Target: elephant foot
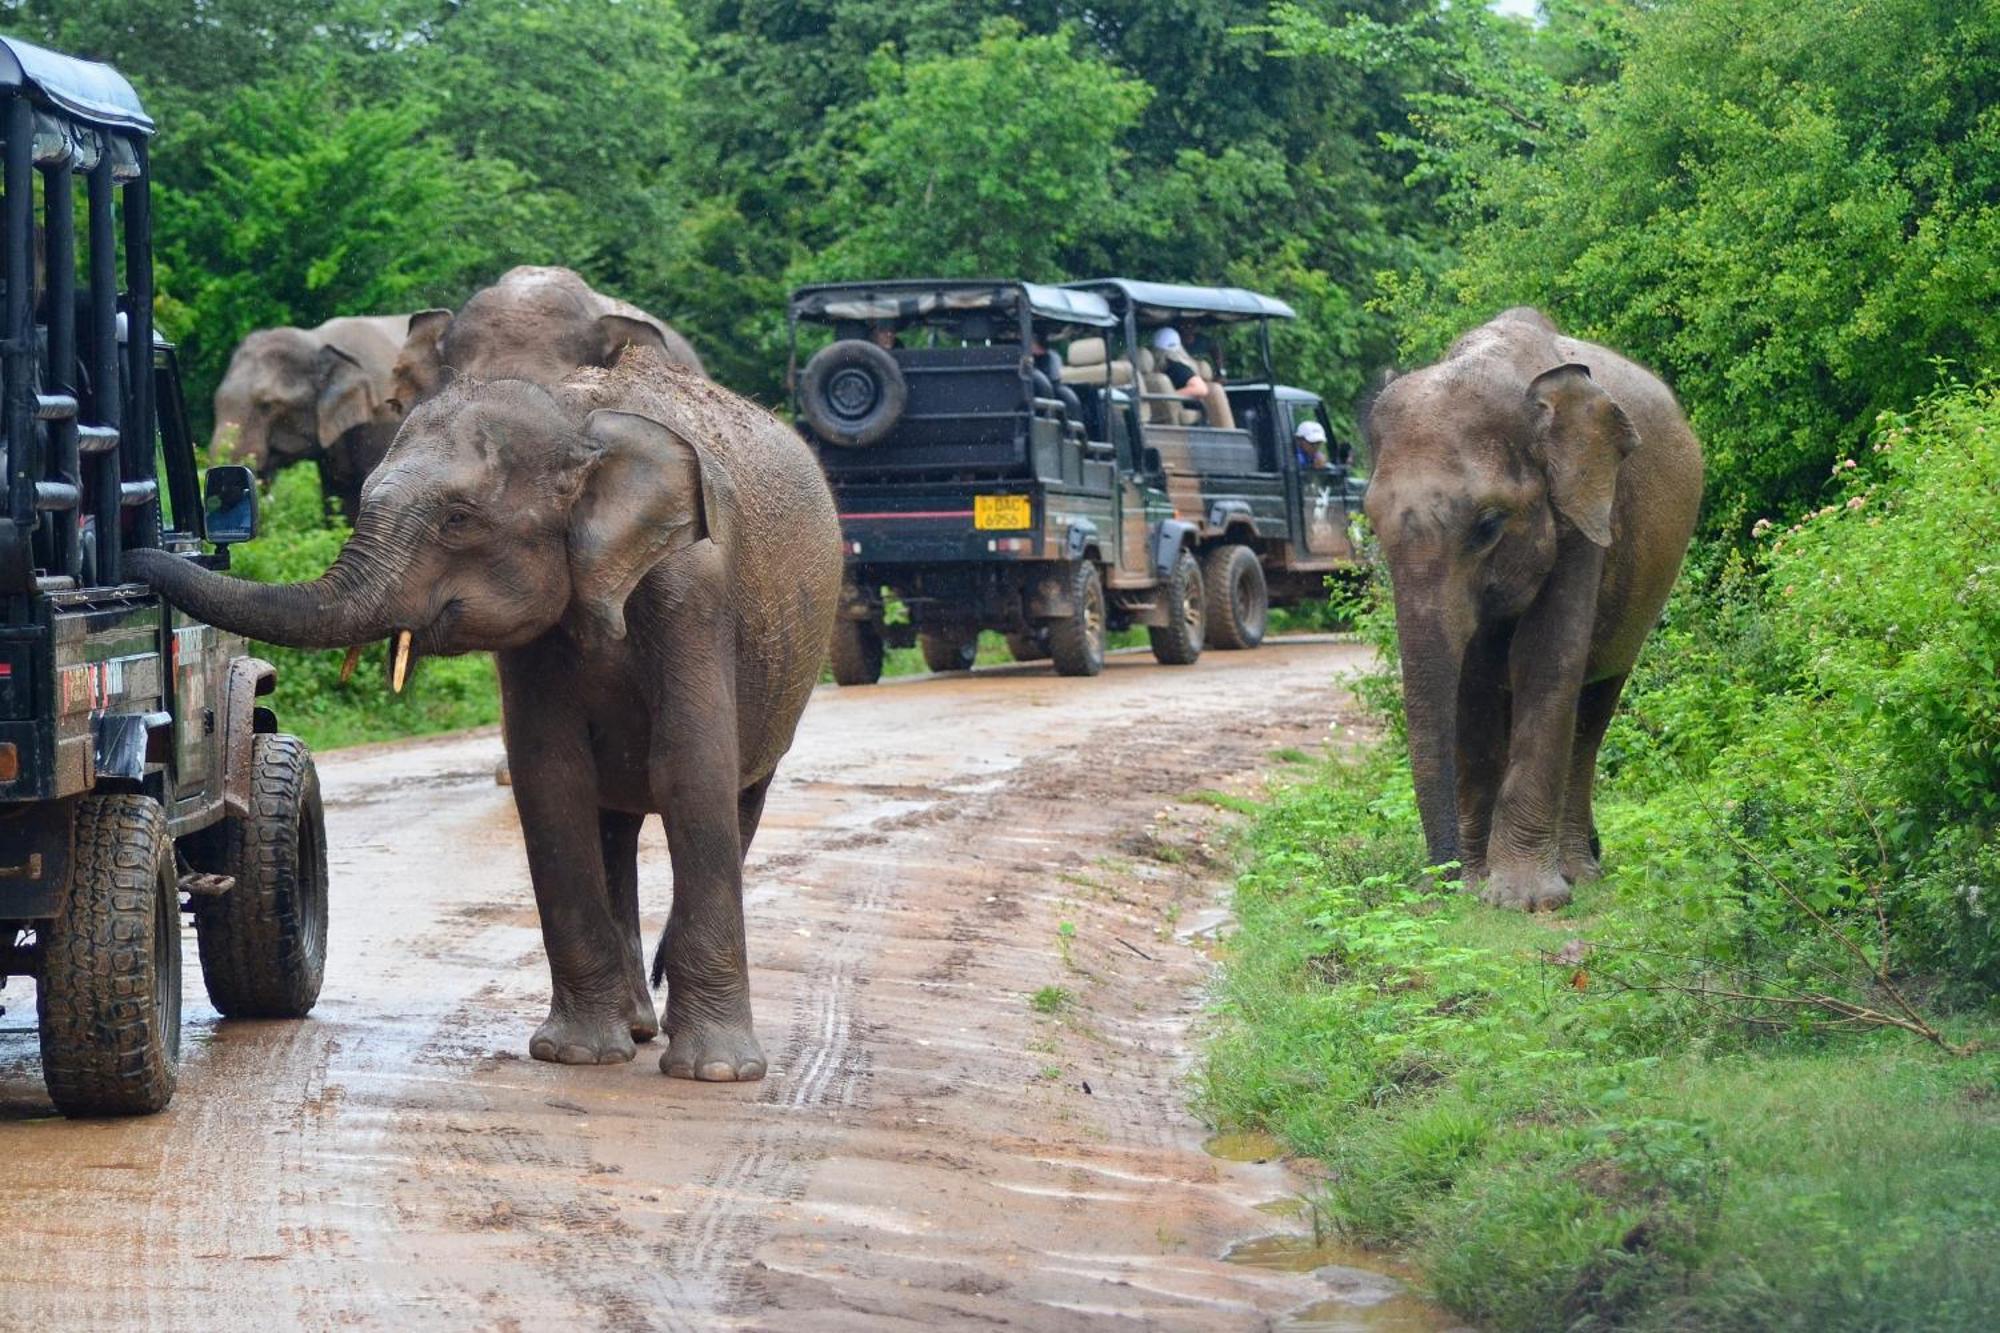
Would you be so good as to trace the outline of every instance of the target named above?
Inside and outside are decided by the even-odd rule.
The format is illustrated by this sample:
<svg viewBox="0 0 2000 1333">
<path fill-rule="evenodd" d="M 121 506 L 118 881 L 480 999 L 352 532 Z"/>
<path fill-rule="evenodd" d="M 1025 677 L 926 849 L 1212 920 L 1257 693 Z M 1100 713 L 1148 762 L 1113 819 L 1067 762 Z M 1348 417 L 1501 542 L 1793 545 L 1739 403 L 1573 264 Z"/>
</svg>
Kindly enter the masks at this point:
<svg viewBox="0 0 2000 1333">
<path fill-rule="evenodd" d="M 660 1028 L 658 1015 L 649 989 L 642 976 L 634 984 L 629 1021 L 630 1036 L 635 1043 L 649 1043 L 658 1035 Z"/>
<path fill-rule="evenodd" d="M 1569 904 L 1572 896 L 1569 883 L 1555 870 L 1537 867 L 1509 868 L 1493 870 L 1480 892 L 1481 900 L 1490 905 L 1526 911 L 1554 910 Z"/>
<path fill-rule="evenodd" d="M 602 1016 L 580 1017 L 553 1012 L 536 1031 L 530 1043 L 530 1055 L 537 1060 L 574 1065 L 598 1065 L 630 1062 L 636 1054 L 633 1037 L 627 1026 L 635 1021 L 620 1013 L 614 1020 Z"/>
<path fill-rule="evenodd" d="M 660 1068 L 667 1076 L 705 1081 L 754 1081 L 763 1079 L 767 1066 L 765 1056 L 747 1019 L 738 1024 L 696 1024 L 670 1036 L 668 1048 L 661 1057 Z"/>
<path fill-rule="evenodd" d="M 1573 884 L 1595 883 L 1602 878 L 1602 867 L 1597 855 L 1586 849 L 1566 849 L 1561 860 L 1561 872 L 1564 878 Z"/>
</svg>

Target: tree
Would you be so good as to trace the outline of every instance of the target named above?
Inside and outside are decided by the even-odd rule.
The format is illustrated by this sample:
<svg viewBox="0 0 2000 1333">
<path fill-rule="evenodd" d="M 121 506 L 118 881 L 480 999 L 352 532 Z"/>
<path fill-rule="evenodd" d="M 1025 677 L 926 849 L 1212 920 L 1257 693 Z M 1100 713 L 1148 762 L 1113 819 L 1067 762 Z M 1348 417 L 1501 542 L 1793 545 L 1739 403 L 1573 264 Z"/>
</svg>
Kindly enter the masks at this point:
<svg viewBox="0 0 2000 1333">
<path fill-rule="evenodd" d="M 457 298 L 481 275 L 491 273 L 546 225 L 537 199 L 520 196 L 521 174 L 503 160 L 460 157 L 448 144 L 425 136 L 429 111 L 420 103 L 362 109 L 341 108 L 323 82 L 291 81 L 239 90 L 204 116 L 186 116 L 179 132 L 212 146 L 198 164 L 161 188 L 155 215 L 162 325 L 183 343 L 195 402 L 204 404 L 236 341 L 255 328 L 279 324 L 314 325 L 337 314 L 393 313 Z"/>
<path fill-rule="evenodd" d="M 1070 34 L 1028 35 L 1012 22 L 998 21 L 964 54 L 905 62 L 885 51 L 870 66 L 874 93 L 838 125 L 828 146 L 824 224 L 838 239 L 804 268 L 811 276 L 828 278 L 894 274 L 1000 274 L 1046 280 L 1064 277 L 1062 256 L 1091 237 L 1115 229 L 1121 219 L 1122 135 L 1133 125 L 1152 94 L 1144 83 L 1078 51 Z"/>
<path fill-rule="evenodd" d="M 1938 358 L 1984 370 L 2000 355 L 2000 10 L 1950 0 L 1855 0 L 1838 24 L 1791 0 L 1688 0 L 1641 17 L 1617 81 L 1578 98 L 1578 136 L 1533 156 L 1499 162 L 1484 173 L 1460 259 L 1434 284 L 1420 278 L 1391 288 L 1410 352 L 1431 355 L 1467 323 L 1518 302 L 1547 306 L 1574 332 L 1599 338 L 1662 369 L 1680 393 L 1709 455 L 1708 530 L 1742 537 L 1755 517 L 1792 511 L 1819 494 L 1833 461 L 1857 448 L 1880 411 L 1904 408 L 1934 385 Z"/>
</svg>

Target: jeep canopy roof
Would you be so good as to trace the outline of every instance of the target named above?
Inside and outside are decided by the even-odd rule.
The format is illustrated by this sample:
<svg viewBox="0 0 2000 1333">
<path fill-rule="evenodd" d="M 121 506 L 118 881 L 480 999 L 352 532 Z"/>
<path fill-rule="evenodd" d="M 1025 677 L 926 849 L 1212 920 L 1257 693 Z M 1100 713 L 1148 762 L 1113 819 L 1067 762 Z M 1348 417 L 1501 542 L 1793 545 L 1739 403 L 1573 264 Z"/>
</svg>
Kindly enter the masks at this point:
<svg viewBox="0 0 2000 1333">
<path fill-rule="evenodd" d="M 1066 284 L 1067 289 L 1103 294 L 1119 312 L 1129 303 L 1140 327 L 1152 327 L 1188 318 L 1220 322 L 1296 318 L 1295 310 L 1282 300 L 1239 288 L 1190 286 L 1116 278 L 1101 278 Z"/>
<path fill-rule="evenodd" d="M 21 89 L 70 117 L 108 128 L 151 134 L 155 127 L 130 84 L 112 67 L 55 53 L 16 38 L 0 37 L 0 95 L 17 95 Z"/>
<path fill-rule="evenodd" d="M 885 281 L 825 284 L 802 287 L 793 293 L 790 309 L 792 319 L 824 323 L 885 320 L 906 323 L 981 311 L 1018 317 L 1024 305 L 1031 319 L 1066 325 L 1109 327 L 1117 320 L 1104 298 L 1090 291 L 1002 279 L 935 280 L 901 279 Z"/>
</svg>

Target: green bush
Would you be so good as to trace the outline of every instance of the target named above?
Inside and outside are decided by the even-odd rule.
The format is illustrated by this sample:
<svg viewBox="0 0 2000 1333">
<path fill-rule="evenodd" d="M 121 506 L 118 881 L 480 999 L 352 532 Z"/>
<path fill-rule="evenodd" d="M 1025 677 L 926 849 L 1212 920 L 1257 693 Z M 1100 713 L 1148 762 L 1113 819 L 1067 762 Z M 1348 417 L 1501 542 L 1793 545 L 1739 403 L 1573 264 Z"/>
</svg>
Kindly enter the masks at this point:
<svg viewBox="0 0 2000 1333">
<path fill-rule="evenodd" d="M 1792 524 L 1758 523 L 1764 547 L 1754 566 L 1732 561 L 1711 590 L 1686 593 L 1635 678 L 1610 748 L 1611 824 L 1626 823 L 1624 884 L 1641 896 L 1678 885 L 1682 922 L 1713 931 L 1707 945 L 1741 961 L 1790 959 L 1826 944 L 1780 881 L 1815 911 L 1852 923 L 1868 950 L 1891 949 L 1891 965 L 1925 968 L 1963 997 L 1989 996 L 2000 981 L 2000 932 L 1990 907 L 1997 879 L 1993 832 L 2000 805 L 2000 469 L 2000 393 L 1991 384 L 1940 391 L 1909 413 L 1884 416 L 1869 451 L 1834 463 L 1825 501 Z"/>
</svg>

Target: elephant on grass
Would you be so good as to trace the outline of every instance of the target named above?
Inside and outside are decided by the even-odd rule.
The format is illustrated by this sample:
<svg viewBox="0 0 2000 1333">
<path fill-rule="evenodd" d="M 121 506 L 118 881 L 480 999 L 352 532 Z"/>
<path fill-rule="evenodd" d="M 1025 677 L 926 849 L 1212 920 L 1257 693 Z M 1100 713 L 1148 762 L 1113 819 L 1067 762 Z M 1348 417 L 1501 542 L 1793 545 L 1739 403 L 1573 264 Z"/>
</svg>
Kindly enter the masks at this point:
<svg viewBox="0 0 2000 1333">
<path fill-rule="evenodd" d="M 1365 508 L 1391 571 L 1414 783 L 1430 861 L 1458 861 L 1489 903 L 1531 909 L 1566 905 L 1573 885 L 1600 875 L 1591 800 L 1598 749 L 1625 680 L 1673 585 L 1695 524 L 1703 484 L 1700 448 L 1670 390 L 1651 373 L 1609 349 L 1566 337 L 1538 310 L 1509 310 L 1459 339 L 1442 362 L 1391 381 L 1367 414 L 1375 461 Z"/>
</svg>

